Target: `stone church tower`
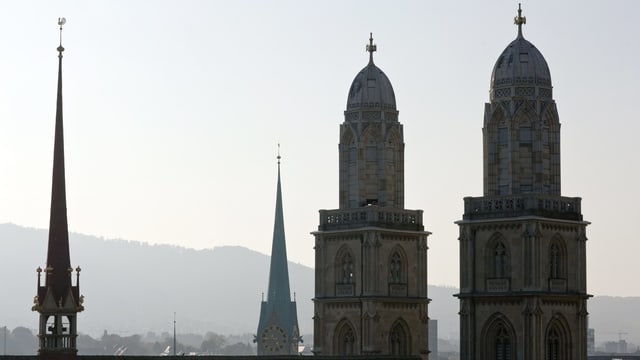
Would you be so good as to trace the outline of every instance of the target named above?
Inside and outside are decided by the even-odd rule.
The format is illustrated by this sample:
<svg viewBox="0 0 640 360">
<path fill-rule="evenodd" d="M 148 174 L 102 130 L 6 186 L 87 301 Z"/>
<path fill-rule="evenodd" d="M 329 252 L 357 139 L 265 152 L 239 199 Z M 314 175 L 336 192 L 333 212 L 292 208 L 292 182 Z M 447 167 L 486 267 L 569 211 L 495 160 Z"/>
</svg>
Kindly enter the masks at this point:
<svg viewBox="0 0 640 360">
<path fill-rule="evenodd" d="M 80 268 L 76 267 L 76 286 L 72 285 L 72 274 L 73 270 L 70 264 L 66 201 L 64 154 L 62 96 L 62 53 L 64 49 L 61 44 L 58 48 L 59 67 L 58 71 L 57 102 L 55 132 L 50 221 L 47 258 L 44 285 L 41 285 L 41 268 L 37 269 L 38 277 L 37 294 L 34 298 L 34 304 L 31 310 L 40 312 L 38 337 L 39 345 L 38 356 L 43 359 L 53 360 L 76 359 L 77 355 L 76 339 L 77 335 L 77 324 L 76 319 L 77 313 L 83 311 L 83 298 L 80 294 L 79 287 L 79 280 Z M 59 19 L 60 31 L 65 22 L 64 18 Z"/>
<path fill-rule="evenodd" d="M 280 175 L 280 157 L 278 153 L 278 171 L 275 218 L 272 245 L 267 301 L 262 300 L 256 339 L 258 355 L 298 355 L 298 346 L 301 341 L 298 324 L 296 302 L 291 300 L 284 225 Z"/>
<path fill-rule="evenodd" d="M 582 219 L 580 198 L 561 197 L 560 158 L 560 122 L 553 95 L 549 68 L 540 51 L 523 37 L 522 28 L 526 20 L 519 9 L 515 22 L 518 29 L 517 38 L 507 46 L 496 62 L 491 79 L 490 102 L 485 105 L 483 135 L 484 175 L 484 197 L 466 197 L 463 219 L 457 222 L 460 230 L 460 314 L 461 359 L 586 359 L 587 303 L 586 280 L 586 227 L 589 223 Z"/>
<path fill-rule="evenodd" d="M 430 233 L 424 230 L 421 210 L 404 210 L 404 151 L 403 128 L 399 121 L 394 92 L 389 79 L 372 61 L 376 46 L 371 38 L 368 46 L 369 62 L 356 76 L 349 90 L 344 122 L 340 127 L 339 158 L 339 210 L 320 210 L 320 223 L 315 235 L 314 353 L 320 355 L 419 355 L 426 359 L 428 352 L 427 242 Z"/>
</svg>

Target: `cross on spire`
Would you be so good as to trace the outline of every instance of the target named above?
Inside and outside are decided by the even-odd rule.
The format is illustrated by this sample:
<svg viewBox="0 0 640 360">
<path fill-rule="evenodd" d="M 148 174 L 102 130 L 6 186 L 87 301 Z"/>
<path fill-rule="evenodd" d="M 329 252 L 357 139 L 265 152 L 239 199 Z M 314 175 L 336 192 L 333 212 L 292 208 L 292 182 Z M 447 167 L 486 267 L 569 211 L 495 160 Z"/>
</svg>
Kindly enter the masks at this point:
<svg viewBox="0 0 640 360">
<path fill-rule="evenodd" d="M 518 36 L 519 38 L 523 37 L 522 32 L 522 25 L 527 23 L 526 22 L 526 17 L 523 17 L 522 14 L 521 4 L 519 2 L 518 7 L 518 16 L 514 17 L 514 22 L 518 27 Z"/>
<path fill-rule="evenodd" d="M 373 63 L 373 51 L 374 53 L 377 49 L 377 48 L 376 44 L 373 43 L 373 39 L 372 34 L 371 32 L 370 35 L 369 44 L 366 45 L 366 51 L 370 53 L 370 63 Z"/>
</svg>

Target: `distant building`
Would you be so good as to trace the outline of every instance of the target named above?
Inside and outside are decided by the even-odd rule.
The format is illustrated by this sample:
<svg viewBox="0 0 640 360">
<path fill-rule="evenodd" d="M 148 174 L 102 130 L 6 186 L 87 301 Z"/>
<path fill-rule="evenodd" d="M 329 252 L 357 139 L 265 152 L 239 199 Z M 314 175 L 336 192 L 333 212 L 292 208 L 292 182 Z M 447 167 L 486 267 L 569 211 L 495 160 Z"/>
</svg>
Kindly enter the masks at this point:
<svg viewBox="0 0 640 360">
<path fill-rule="evenodd" d="M 484 197 L 465 197 L 463 219 L 457 222 L 460 232 L 460 298 L 461 359 L 586 359 L 587 353 L 586 235 L 587 222 L 582 218 L 580 198 L 561 197 L 560 156 L 560 122 L 553 95 L 549 68 L 541 52 L 523 36 L 522 27 L 526 21 L 519 8 L 515 22 L 518 29 L 517 36 L 500 55 L 493 69 L 489 103 L 485 104 L 483 135 L 484 173 Z"/>
<path fill-rule="evenodd" d="M 606 353 L 615 354 L 624 354 L 628 353 L 628 348 L 627 343 L 625 340 L 621 339 L 618 341 L 609 341 L 604 343 L 605 351 Z"/>
<path fill-rule="evenodd" d="M 357 74 L 350 87 L 339 140 L 339 210 L 320 210 L 320 224 L 314 233 L 315 241 L 314 354 L 322 356 L 329 355 L 418 355 L 426 359 L 428 350 L 427 237 L 431 234 L 423 229 L 422 210 L 404 210 L 404 151 L 403 128 L 399 120 L 393 88 L 387 76 L 372 62 L 376 46 L 369 38 L 369 63 Z"/>
<path fill-rule="evenodd" d="M 260 317 L 256 337 L 258 355 L 295 355 L 299 353 L 298 347 L 301 339 L 298 326 L 296 302 L 291 300 L 285 236 L 280 173 L 280 156 L 278 153 L 278 169 L 276 203 L 274 227 L 267 299 L 261 303 Z"/>
<path fill-rule="evenodd" d="M 587 353 L 590 354 L 594 354 L 595 352 L 595 329 L 591 328 L 587 328 Z"/>
<path fill-rule="evenodd" d="M 58 49 L 59 66 L 58 76 L 53 168 L 49 234 L 48 239 L 47 262 L 45 272 L 44 286 L 41 282 L 42 269 L 38 266 L 37 273 L 37 292 L 32 310 L 39 312 L 38 351 L 38 358 L 52 360 L 77 359 L 76 341 L 78 332 L 76 319 L 77 313 L 83 311 L 83 298 L 80 294 L 79 287 L 80 268 L 76 267 L 76 286 L 72 285 L 72 275 L 73 269 L 70 262 L 66 199 L 63 129 L 62 94 L 62 61 L 64 48 L 60 42 Z M 60 33 L 64 24 L 64 19 L 59 19 Z"/>
<path fill-rule="evenodd" d="M 429 348 L 430 352 L 429 355 L 431 359 L 438 359 L 438 320 L 430 319 L 429 322 Z"/>
</svg>

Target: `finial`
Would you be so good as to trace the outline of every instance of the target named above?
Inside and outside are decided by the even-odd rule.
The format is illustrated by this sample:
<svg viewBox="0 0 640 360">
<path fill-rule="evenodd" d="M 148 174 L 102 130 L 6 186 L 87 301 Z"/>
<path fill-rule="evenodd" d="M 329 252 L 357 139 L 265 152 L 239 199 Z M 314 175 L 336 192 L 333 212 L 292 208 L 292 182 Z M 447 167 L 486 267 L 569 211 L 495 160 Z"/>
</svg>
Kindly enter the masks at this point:
<svg viewBox="0 0 640 360">
<path fill-rule="evenodd" d="M 373 63 L 373 51 L 374 53 L 377 49 L 377 47 L 373 42 L 372 32 L 370 35 L 369 44 L 366 45 L 366 51 L 370 53 L 370 63 Z"/>
<path fill-rule="evenodd" d="M 526 22 L 526 18 L 521 15 L 522 14 L 521 3 L 519 3 L 518 6 L 518 16 L 514 18 L 514 22 L 518 27 L 518 37 L 521 38 L 523 37 L 522 32 L 522 25 L 527 23 Z"/>
<path fill-rule="evenodd" d="M 280 152 L 280 143 L 278 143 L 277 146 L 278 146 L 277 157 L 277 161 L 278 165 L 280 165 L 280 161 L 281 157 Z"/>
<path fill-rule="evenodd" d="M 64 47 L 62 45 L 62 35 L 63 25 L 65 25 L 66 21 L 66 20 L 63 16 L 62 18 L 58 18 L 58 22 L 60 33 L 60 43 L 58 48 L 56 49 L 58 50 L 60 54 L 59 56 L 62 56 L 62 52 L 64 51 Z"/>
</svg>

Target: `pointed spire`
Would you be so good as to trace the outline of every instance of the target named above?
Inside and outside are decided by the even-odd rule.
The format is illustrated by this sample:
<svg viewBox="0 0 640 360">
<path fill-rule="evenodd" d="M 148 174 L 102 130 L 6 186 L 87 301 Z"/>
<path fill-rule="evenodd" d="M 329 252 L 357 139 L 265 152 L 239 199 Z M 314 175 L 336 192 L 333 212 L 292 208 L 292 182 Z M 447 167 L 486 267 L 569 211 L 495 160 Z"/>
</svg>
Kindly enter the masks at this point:
<svg viewBox="0 0 640 360">
<path fill-rule="evenodd" d="M 47 262 L 45 285 L 51 287 L 57 300 L 64 296 L 71 287 L 71 271 L 69 251 L 66 199 L 65 172 L 63 126 L 62 79 L 62 53 L 64 49 L 62 45 L 62 26 L 67 21 L 63 18 L 58 18 L 58 24 L 60 28 L 60 44 L 57 49 L 59 54 L 56 115 L 54 149 L 51 202 Z"/>
<path fill-rule="evenodd" d="M 278 143 L 278 154 L 277 156 L 278 170 L 276 203 L 274 227 L 272 245 L 268 292 L 267 297 L 267 302 L 291 302 L 290 292 L 288 268 L 287 260 L 282 201 L 280 171 L 280 147 Z"/>
<path fill-rule="evenodd" d="M 370 53 L 370 57 L 369 62 L 371 64 L 373 64 L 373 52 L 377 51 L 377 46 L 373 42 L 372 32 L 370 35 L 369 44 L 366 45 L 366 51 Z"/>
<path fill-rule="evenodd" d="M 523 38 L 522 27 L 523 24 L 526 24 L 526 17 L 523 17 L 522 14 L 521 4 L 519 2 L 518 7 L 518 16 L 514 17 L 514 22 L 518 27 L 518 38 Z"/>
</svg>

